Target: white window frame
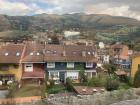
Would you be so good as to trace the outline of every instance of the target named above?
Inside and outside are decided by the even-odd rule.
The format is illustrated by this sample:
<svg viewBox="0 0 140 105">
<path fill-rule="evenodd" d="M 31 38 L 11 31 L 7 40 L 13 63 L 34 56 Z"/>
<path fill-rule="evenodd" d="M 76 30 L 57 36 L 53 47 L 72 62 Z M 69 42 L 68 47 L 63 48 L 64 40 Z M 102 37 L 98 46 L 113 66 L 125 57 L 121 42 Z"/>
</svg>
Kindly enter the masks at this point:
<svg viewBox="0 0 140 105">
<path fill-rule="evenodd" d="M 77 72 L 68 72 L 66 73 L 67 77 L 68 77 L 73 80 L 77 80 L 79 77 L 79 73 Z"/>
<path fill-rule="evenodd" d="M 24 71 L 27 72 L 33 72 L 33 64 L 24 64 Z M 27 69 L 27 66 L 30 66 L 30 68 L 28 67 Z"/>
<path fill-rule="evenodd" d="M 67 62 L 67 68 L 74 68 L 74 62 Z"/>
<path fill-rule="evenodd" d="M 55 62 L 48 62 L 47 64 L 47 68 L 55 68 Z"/>
<path fill-rule="evenodd" d="M 86 62 L 86 68 L 92 68 L 93 66 L 93 62 Z"/>
</svg>

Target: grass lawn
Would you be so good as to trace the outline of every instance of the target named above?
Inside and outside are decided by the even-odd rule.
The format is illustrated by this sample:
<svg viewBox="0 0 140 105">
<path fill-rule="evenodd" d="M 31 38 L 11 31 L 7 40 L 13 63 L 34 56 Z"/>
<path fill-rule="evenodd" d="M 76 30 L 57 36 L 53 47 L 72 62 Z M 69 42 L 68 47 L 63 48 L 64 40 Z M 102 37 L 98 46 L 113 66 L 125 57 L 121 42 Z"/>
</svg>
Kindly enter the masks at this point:
<svg viewBox="0 0 140 105">
<path fill-rule="evenodd" d="M 33 85 L 23 85 L 22 87 L 15 92 L 14 97 L 24 97 L 37 96 L 41 96 L 41 86 Z"/>
<path fill-rule="evenodd" d="M 62 84 L 57 84 L 59 85 L 55 85 L 51 87 L 47 88 L 47 93 L 51 94 L 62 93 L 67 91 L 66 87 Z"/>
</svg>

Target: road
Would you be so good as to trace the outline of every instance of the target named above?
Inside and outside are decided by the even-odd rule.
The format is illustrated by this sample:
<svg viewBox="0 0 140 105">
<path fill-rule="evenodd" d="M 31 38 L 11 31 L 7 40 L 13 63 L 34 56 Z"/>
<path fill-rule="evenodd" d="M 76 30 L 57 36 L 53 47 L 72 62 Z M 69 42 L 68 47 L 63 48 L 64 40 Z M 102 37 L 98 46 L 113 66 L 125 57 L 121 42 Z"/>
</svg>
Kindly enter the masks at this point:
<svg viewBox="0 0 140 105">
<path fill-rule="evenodd" d="M 8 92 L 7 90 L 0 90 L 0 98 L 5 98 L 5 97 Z"/>
</svg>

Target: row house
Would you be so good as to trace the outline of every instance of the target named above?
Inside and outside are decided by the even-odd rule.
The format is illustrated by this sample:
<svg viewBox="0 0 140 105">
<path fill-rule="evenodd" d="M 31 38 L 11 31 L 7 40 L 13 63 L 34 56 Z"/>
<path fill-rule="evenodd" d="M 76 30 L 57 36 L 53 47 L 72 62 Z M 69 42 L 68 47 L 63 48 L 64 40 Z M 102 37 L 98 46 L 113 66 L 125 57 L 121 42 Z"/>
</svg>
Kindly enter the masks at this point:
<svg viewBox="0 0 140 105">
<path fill-rule="evenodd" d="M 78 81 L 79 77 L 79 71 L 84 69 L 86 76 L 87 74 L 88 78 L 92 78 L 96 73 L 96 64 L 97 60 L 95 54 L 96 56 L 96 49 L 94 46 L 76 45 L 54 45 L 50 44 L 47 45 L 35 43 L 27 43 L 25 44 L 10 44 L 3 46 L 1 46 L 0 51 L 0 80 L 5 83 L 5 82 L 10 81 L 18 81 L 22 83 L 26 83 L 27 82 L 29 83 L 36 82 L 40 84 L 44 81 L 45 77 L 48 77 L 48 79 L 52 79 L 56 81 L 56 83 L 63 82 L 65 82 L 66 78 L 68 77 L 72 79 L 76 82 Z"/>
<path fill-rule="evenodd" d="M 24 45 L 22 44 L 18 45 L 14 44 L 7 44 L 9 45 L 4 45 L 0 46 L 0 83 L 1 85 L 5 85 L 14 81 L 20 81 L 22 74 L 21 67 L 22 69 L 21 58 L 23 54 Z"/>
<path fill-rule="evenodd" d="M 94 47 L 90 46 L 76 45 L 66 45 L 68 46 L 60 45 L 47 45 L 45 49 L 44 60 L 44 61 L 46 64 L 46 70 L 48 73 L 49 80 L 50 79 L 54 78 L 53 79 L 59 82 L 65 82 L 66 78 L 68 77 L 77 82 L 79 78 L 79 72 L 80 70 L 84 70 L 86 74 L 89 78 L 92 78 L 93 75 L 96 75 L 96 61 L 95 55 L 96 51 Z"/>
<path fill-rule="evenodd" d="M 31 43 L 26 43 L 25 48 L 23 53 L 22 62 L 21 61 L 22 65 L 22 75 L 21 82 L 25 83 L 27 82 L 29 83 L 36 82 L 38 83 L 39 81 L 39 84 L 44 81 L 45 75 L 44 66 L 45 68 L 44 62 L 44 60 L 43 56 L 44 56 L 42 51 L 44 48 L 45 47 L 41 44 Z"/>
</svg>

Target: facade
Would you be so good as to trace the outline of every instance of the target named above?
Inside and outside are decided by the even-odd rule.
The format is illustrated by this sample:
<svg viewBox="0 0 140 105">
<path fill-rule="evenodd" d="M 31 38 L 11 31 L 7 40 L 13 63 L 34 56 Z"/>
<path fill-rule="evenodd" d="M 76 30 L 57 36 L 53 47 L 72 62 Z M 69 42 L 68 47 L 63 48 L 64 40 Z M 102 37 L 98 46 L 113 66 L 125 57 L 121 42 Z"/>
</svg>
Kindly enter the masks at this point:
<svg viewBox="0 0 140 105">
<path fill-rule="evenodd" d="M 112 45 L 111 47 L 112 53 L 111 51 L 112 59 L 113 63 L 120 66 L 121 68 L 126 69 L 130 69 L 130 63 L 131 65 L 130 58 L 131 55 L 129 55 L 129 50 L 128 46 L 121 44 L 114 44 L 116 45 Z"/>
<path fill-rule="evenodd" d="M 95 48 L 91 46 L 77 45 L 47 45 L 46 47 L 44 60 L 46 63 L 46 70 L 48 73 L 48 75 L 49 79 L 53 79 L 59 82 L 65 82 L 66 78 L 69 77 L 76 82 L 78 82 L 79 76 L 79 71 L 81 70 L 85 70 L 85 72 L 90 78 L 95 74 L 96 76 L 96 62 L 95 53 L 96 49 Z"/>
<path fill-rule="evenodd" d="M 42 52 L 44 47 L 43 45 L 34 43 L 26 43 L 24 51 L 24 55 L 23 55 L 21 63 L 22 63 L 22 75 L 21 82 L 30 82 L 28 83 L 32 82 L 31 83 L 35 82 L 39 84 L 40 84 L 44 81 L 45 75 L 44 67 L 43 56 L 43 52 Z"/>
<path fill-rule="evenodd" d="M 131 72 L 131 76 L 133 79 L 138 69 L 140 69 L 140 54 L 135 54 L 132 59 L 132 63 Z"/>
<path fill-rule="evenodd" d="M 7 84 L 14 81 L 20 81 L 22 73 L 20 60 L 23 53 L 23 51 L 24 45 L 22 44 L 17 45 L 15 44 L 9 44 L 7 45 L 2 45 L 0 48 L 0 80 L 2 83 L 3 84 Z"/>
<path fill-rule="evenodd" d="M 92 78 L 96 73 L 96 66 L 97 62 L 96 55 L 96 47 L 92 46 L 80 45 L 56 45 L 50 44 L 44 45 L 46 44 L 42 44 L 27 42 L 24 44 L 10 44 L 3 46 L 0 47 L 0 79 L 4 84 L 8 81 L 17 81 L 23 83 L 35 83 L 33 82 L 40 84 L 44 81 L 46 75 L 47 76 L 48 74 L 48 79 L 52 79 L 56 81 L 56 83 L 62 82 L 66 82 L 65 81 L 67 77 L 71 78 L 74 82 L 78 82 L 79 78 L 79 71 L 84 69 L 86 76 L 87 74 L 88 78 Z"/>
</svg>

